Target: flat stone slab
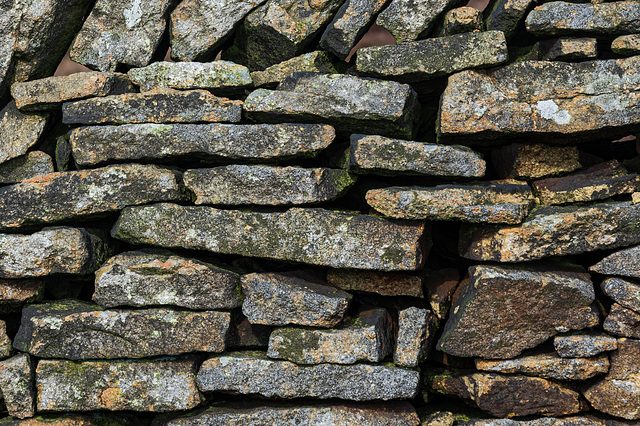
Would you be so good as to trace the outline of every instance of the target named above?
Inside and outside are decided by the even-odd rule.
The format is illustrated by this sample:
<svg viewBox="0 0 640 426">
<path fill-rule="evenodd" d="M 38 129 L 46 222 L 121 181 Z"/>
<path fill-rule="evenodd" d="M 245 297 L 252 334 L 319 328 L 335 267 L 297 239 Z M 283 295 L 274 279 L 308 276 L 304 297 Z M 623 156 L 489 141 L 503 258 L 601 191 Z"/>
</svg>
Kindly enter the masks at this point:
<svg viewBox="0 0 640 426">
<path fill-rule="evenodd" d="M 36 398 L 33 379 L 34 373 L 31 361 L 30 356 L 26 354 L 20 354 L 0 362 L 0 387 L 9 415 L 15 417 L 22 419 L 35 416 Z"/>
<path fill-rule="evenodd" d="M 64 76 L 57 76 L 31 81 L 14 83 L 11 87 L 11 95 L 15 100 L 17 108 L 23 111 L 32 111 L 54 109 L 58 108 L 65 102 L 79 100 L 91 97 L 102 97 L 110 95 L 118 95 L 135 91 L 126 74 L 107 72 L 82 72 Z"/>
<path fill-rule="evenodd" d="M 246 99 L 243 107 L 248 119 L 260 122 L 323 122 L 334 126 L 338 132 L 348 134 L 365 132 L 394 137 L 403 137 L 410 138 L 414 135 L 419 106 L 416 92 L 408 85 L 390 81 L 366 79 L 348 75 L 329 74 L 297 73 L 292 77 L 288 77 L 278 86 L 278 90 L 256 89 Z"/>
<path fill-rule="evenodd" d="M 38 395 L 37 411 L 91 411 L 100 410 L 117 411 L 126 410 L 142 412 L 162 412 L 192 409 L 201 402 L 202 398 L 196 386 L 195 376 L 198 361 L 191 358 L 166 358 L 155 360 L 86 361 L 81 362 L 46 360 L 39 361 L 36 371 L 36 383 Z"/>
<path fill-rule="evenodd" d="M 44 297 L 45 291 L 45 280 L 39 279 L 0 279 L 0 314 L 4 314 L 16 312 L 20 312 L 23 305 L 38 302 Z"/>
<path fill-rule="evenodd" d="M 396 42 L 399 43 L 425 38 L 428 32 L 435 24 L 436 19 L 441 13 L 458 5 L 460 2 L 455 0 L 391 0 L 390 4 L 377 17 L 376 24 L 388 30 L 394 37 Z"/>
<path fill-rule="evenodd" d="M 397 223 L 371 216 L 350 214 L 320 209 L 293 208 L 283 212 L 265 213 L 218 209 L 202 206 L 183 206 L 165 203 L 149 206 L 125 209 L 111 232 L 115 238 L 135 244 L 147 244 L 166 247 L 178 247 L 223 253 L 277 259 L 343 268 L 391 270 L 414 270 L 419 268 L 427 254 L 422 245 L 425 223 Z"/>
<path fill-rule="evenodd" d="M 449 146 L 389 138 L 381 136 L 353 134 L 351 138 L 350 166 L 353 171 L 360 173 L 371 173 L 388 174 L 396 172 L 434 176 L 459 177 L 483 177 L 486 169 L 486 163 L 482 156 L 466 147 L 460 146 Z"/>
<path fill-rule="evenodd" d="M 387 78 L 407 83 L 415 83 L 429 80 L 464 70 L 478 68 L 487 68 L 506 62 L 508 57 L 506 40 L 502 31 L 485 31 L 483 32 L 471 32 L 392 45 L 364 47 L 358 51 L 356 65 L 358 72 L 372 77 Z"/>
<path fill-rule="evenodd" d="M 392 352 L 393 346 L 391 328 L 391 318 L 384 308 L 372 308 L 359 311 L 357 315 L 337 329 L 321 330 L 288 327 L 275 329 L 270 335 L 267 356 L 271 358 L 288 360 L 298 364 L 319 364 L 323 363 L 342 364 L 353 364 L 360 361 L 371 362 L 380 362 Z"/>
<path fill-rule="evenodd" d="M 636 244 L 640 242 L 640 233 L 636 226 L 640 212 L 640 205 L 629 202 L 610 202 L 588 206 L 544 207 L 536 208 L 520 226 L 504 227 L 489 225 L 463 227 L 460 232 L 460 253 L 463 257 L 476 260 L 507 262 L 519 262 L 533 260 L 551 256 L 562 256 Z"/>
<path fill-rule="evenodd" d="M 243 394 L 257 394 L 270 398 L 314 398 L 323 399 L 334 398 L 357 401 L 401 399 L 413 398 L 417 393 L 419 384 L 419 375 L 417 371 L 383 365 L 356 364 L 349 365 L 322 364 L 310 366 L 299 366 L 288 361 L 279 361 L 268 359 L 264 354 L 257 352 L 235 352 L 220 356 L 215 356 L 204 361 L 197 375 L 198 386 L 201 391 L 231 391 Z"/>
<path fill-rule="evenodd" d="M 320 284 L 296 277 L 272 273 L 254 273 L 241 276 L 241 281 L 244 298 L 242 309 L 243 313 L 252 324 L 274 325 L 278 326 L 292 324 L 320 327 L 332 327 L 339 323 L 343 318 L 351 302 L 351 295 L 328 285 Z"/>
<path fill-rule="evenodd" d="M 517 356 L 524 350 L 537 346 L 559 332 L 582 329 L 595 325 L 591 309 L 595 296 L 593 285 L 588 274 L 577 270 L 563 270 L 550 265 L 543 268 L 507 268 L 495 266 L 474 266 L 469 269 L 470 280 L 461 283 L 442 335 L 437 345 L 437 349 L 454 356 L 465 357 L 478 357 L 488 359 L 505 359 Z"/>
<path fill-rule="evenodd" d="M 26 154 L 12 159 L 0 164 L 0 185 L 10 184 L 19 182 L 30 179 L 34 177 L 54 172 L 53 160 L 49 155 L 41 151 L 31 151 Z"/>
<path fill-rule="evenodd" d="M 93 301 L 104 307 L 127 306 L 172 305 L 199 310 L 232 309 L 241 305 L 241 299 L 238 274 L 198 260 L 178 256 L 168 251 L 148 249 L 122 253 L 109 259 L 96 273 Z"/>
<path fill-rule="evenodd" d="M 340 196 L 355 183 L 355 178 L 350 177 L 348 170 L 342 169 L 289 167 L 279 167 L 256 165 L 232 165 L 203 169 L 189 169 L 184 174 L 184 182 L 186 187 L 195 193 L 196 197 L 195 204 L 230 205 L 296 205 L 318 203 L 334 200 Z"/>
<path fill-rule="evenodd" d="M 136 205 L 162 201 L 185 201 L 189 199 L 181 186 L 180 175 L 177 171 L 152 165 L 141 165 L 132 164 L 108 166 L 103 168 L 79 171 L 58 172 L 33 178 L 23 182 L 0 188 L 0 229 L 5 230 L 18 229 L 40 224 L 53 223 L 73 219 L 93 217 L 97 215 L 120 210 L 129 205 Z"/>
<path fill-rule="evenodd" d="M 423 282 L 423 278 L 416 274 L 407 275 L 402 273 L 371 271 L 352 270 L 344 269 L 330 269 L 327 273 L 327 280 L 329 284 L 346 291 L 353 292 L 357 292 L 376 293 L 385 296 L 408 296 L 420 298 L 424 298 Z"/>
<path fill-rule="evenodd" d="M 588 37 L 561 37 L 552 42 L 540 42 L 533 46 L 533 50 L 537 52 L 540 60 L 548 60 L 571 61 L 591 59 L 596 59 L 598 55 L 597 52 L 597 39 Z"/>
<path fill-rule="evenodd" d="M 271 66 L 261 71 L 255 71 L 250 73 L 255 87 L 264 87 L 277 86 L 281 81 L 297 72 L 336 73 L 341 73 L 345 71 L 345 64 L 340 62 L 336 57 L 329 53 L 319 50 L 303 54 Z"/>
<path fill-rule="evenodd" d="M 526 12 L 533 0 L 492 0 L 489 4 L 486 9 L 484 20 L 485 24 L 487 30 L 502 31 L 509 40 L 515 33 Z"/>
<path fill-rule="evenodd" d="M 617 303 L 611 305 L 609 313 L 605 319 L 602 327 L 607 333 L 618 336 L 640 339 L 640 314 Z"/>
<path fill-rule="evenodd" d="M 604 293 L 616 302 L 628 308 L 637 312 L 640 312 L 640 284 L 630 281 L 618 278 L 607 278 L 601 283 L 601 288 Z"/>
<path fill-rule="evenodd" d="M 603 352 L 610 351 L 617 349 L 617 339 L 603 333 L 591 333 L 578 334 L 554 337 L 554 347 L 559 356 L 565 358 L 579 358 L 595 356 Z"/>
<path fill-rule="evenodd" d="M 611 44 L 611 48 L 613 52 L 618 54 L 625 55 L 636 55 L 640 53 L 640 34 L 632 34 L 620 36 L 613 40 Z"/>
<path fill-rule="evenodd" d="M 398 311 L 398 329 L 395 348 L 393 354 L 393 360 L 394 364 L 406 367 L 416 367 L 427 358 L 436 329 L 436 318 L 429 309 L 425 309 L 414 307 L 410 307 Z"/>
<path fill-rule="evenodd" d="M 185 159 L 196 159 L 213 162 L 237 160 L 252 161 L 274 161 L 296 157 L 312 157 L 331 144 L 335 137 L 335 132 L 332 126 L 317 124 L 260 124 L 244 125 L 222 124 L 160 124 L 146 123 L 115 126 L 94 126 L 82 127 L 71 130 L 70 139 L 74 158 L 77 164 L 84 167 L 116 161 L 173 161 Z"/>
<path fill-rule="evenodd" d="M 581 141 L 598 140 L 602 138 L 613 139 L 640 130 L 637 104 L 638 88 L 631 82 L 636 80 L 640 66 L 640 57 L 627 58 L 573 63 L 540 61 L 523 61 L 485 72 L 465 71 L 451 76 L 442 96 L 438 120 L 438 136 L 440 142 L 446 143 L 450 140 L 456 143 L 484 143 L 511 142 L 516 135 L 520 140 L 537 142 L 541 136 L 548 142 L 566 142 L 572 144 Z M 590 7 L 578 3 L 577 7 Z M 530 88 L 524 92 L 523 87 Z"/>
<path fill-rule="evenodd" d="M 122 124 L 145 123 L 186 123 L 209 122 L 237 122 L 241 120 L 242 102 L 214 96 L 210 92 L 203 90 L 179 91 L 171 89 L 159 89 L 150 92 L 116 95 L 98 98 L 93 98 L 64 104 L 62 121 L 66 124 Z"/>
<path fill-rule="evenodd" d="M 496 181 L 471 184 L 447 184 L 434 187 L 393 187 L 369 190 L 366 194 L 367 204 L 377 211 L 388 217 L 400 219 L 423 220 L 448 220 L 479 223 L 500 223 L 517 224 L 522 222 L 528 214 L 534 203 L 533 195 L 530 187 L 526 182 L 514 181 Z"/>
<path fill-rule="evenodd" d="M 636 246 L 618 251 L 611 254 L 589 268 L 590 271 L 605 275 L 617 275 L 636 278 L 640 278 L 640 266 L 638 263 L 638 256 L 640 256 L 640 246 Z"/>
<path fill-rule="evenodd" d="M 49 117 L 48 113 L 32 114 L 25 114 L 19 111 L 14 102 L 9 102 L 0 112 L 0 164 L 8 160 L 24 155 L 30 147 L 36 144 L 44 132 Z"/>
<path fill-rule="evenodd" d="M 558 147 L 541 144 L 530 144 L 516 143 L 492 150 L 493 165 L 501 178 L 506 179 L 536 179 L 559 173 L 571 172 L 581 168 L 577 146 Z"/>
</svg>

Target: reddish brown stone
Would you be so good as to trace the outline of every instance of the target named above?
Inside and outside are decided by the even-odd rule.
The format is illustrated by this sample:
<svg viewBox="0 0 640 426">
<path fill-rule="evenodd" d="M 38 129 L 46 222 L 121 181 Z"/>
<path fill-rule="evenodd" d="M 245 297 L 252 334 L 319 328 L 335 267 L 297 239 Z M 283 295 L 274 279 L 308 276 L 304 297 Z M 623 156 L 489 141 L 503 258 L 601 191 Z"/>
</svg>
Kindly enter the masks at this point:
<svg viewBox="0 0 640 426">
<path fill-rule="evenodd" d="M 375 293 L 386 296 L 409 296 L 421 298 L 424 297 L 423 286 L 423 279 L 420 275 L 388 272 L 372 271 L 361 271 L 345 269 L 330 269 L 327 274 L 327 281 L 332 285 L 347 291 Z"/>
<path fill-rule="evenodd" d="M 516 143 L 492 150 L 492 156 L 494 165 L 500 177 L 506 179 L 531 179 L 539 178 L 559 173 L 570 172 L 580 168 L 579 155 L 577 148 L 575 146 L 567 147 L 555 147 L 542 144 L 528 144 Z"/>
<path fill-rule="evenodd" d="M 603 329 L 607 332 L 613 335 L 634 338 L 640 338 L 640 314 L 617 303 L 614 303 L 611 307 L 610 311 L 603 324 Z"/>
<path fill-rule="evenodd" d="M 38 279 L 16 279 L 12 280 L 6 279 L 0 279 L 0 314 L 19 311 L 24 304 L 37 302 L 43 298 L 45 289 L 45 281 Z"/>
</svg>

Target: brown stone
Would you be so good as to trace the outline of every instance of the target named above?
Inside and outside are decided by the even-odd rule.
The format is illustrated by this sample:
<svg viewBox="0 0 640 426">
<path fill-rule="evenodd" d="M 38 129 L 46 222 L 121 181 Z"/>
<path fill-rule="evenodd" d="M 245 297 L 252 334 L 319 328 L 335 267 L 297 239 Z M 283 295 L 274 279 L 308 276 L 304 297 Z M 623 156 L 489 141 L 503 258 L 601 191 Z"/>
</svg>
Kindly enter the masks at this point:
<svg viewBox="0 0 640 426">
<path fill-rule="evenodd" d="M 457 268 L 445 268 L 440 270 L 430 271 L 426 273 L 424 284 L 426 291 L 426 295 L 430 305 L 431 310 L 439 320 L 445 320 L 449 311 L 454 293 L 460 282 L 460 276 Z"/>
<path fill-rule="evenodd" d="M 607 278 L 602 282 L 601 287 L 602 291 L 616 302 L 623 306 L 636 312 L 640 313 L 640 284 L 631 281 L 618 278 Z"/>
<path fill-rule="evenodd" d="M 423 283 L 423 278 L 418 275 L 412 274 L 413 275 L 398 273 L 374 271 L 361 271 L 345 269 L 330 269 L 327 274 L 327 281 L 332 285 L 341 289 L 348 291 L 375 293 L 385 296 L 408 296 L 424 298 Z"/>
<path fill-rule="evenodd" d="M 562 37 L 555 40 L 544 42 L 540 42 L 535 45 L 533 49 L 538 52 L 538 56 L 540 60 L 549 60 L 570 61 L 592 59 L 597 59 L 597 39 L 593 38 L 582 38 Z"/>
<path fill-rule="evenodd" d="M 500 177 L 504 179 L 534 179 L 565 172 L 570 172 L 580 168 L 579 155 L 578 149 L 574 146 L 568 147 L 557 147 L 540 144 L 528 144 L 516 143 L 492 150 L 493 163 Z"/>
<path fill-rule="evenodd" d="M 640 34 L 632 34 L 620 36 L 613 40 L 611 44 L 611 48 L 614 53 L 630 56 L 640 54 Z"/>
<path fill-rule="evenodd" d="M 640 278 L 640 265 L 638 262 L 638 257 L 640 254 L 640 246 L 637 246 L 621 250 L 613 253 L 606 257 L 596 264 L 589 268 L 590 271 L 606 275 L 617 275 L 636 278 Z M 640 311 L 640 303 L 637 303 L 638 309 L 636 310 Z M 610 282 L 608 280 L 604 282 Z"/>
<path fill-rule="evenodd" d="M 281 81 L 290 76 L 296 72 L 338 73 L 344 71 L 344 66 L 332 55 L 327 52 L 318 50 L 298 56 L 271 66 L 262 71 L 255 71 L 250 74 L 255 87 L 268 87 L 275 86 Z"/>
<path fill-rule="evenodd" d="M 640 314 L 617 303 L 614 303 L 611 307 L 610 311 L 603 324 L 603 329 L 609 333 L 618 336 L 634 338 L 640 338 Z"/>
<path fill-rule="evenodd" d="M 435 32 L 436 36 L 439 37 L 468 32 L 478 32 L 482 30 L 483 22 L 482 13 L 478 8 L 465 6 L 452 9 L 446 12 L 441 18 L 441 22 Z M 488 28 L 489 30 L 493 30 L 495 28 Z"/>
<path fill-rule="evenodd" d="M 13 352 L 11 339 L 8 336 L 6 330 L 6 322 L 0 319 L 0 359 L 8 358 Z"/>
<path fill-rule="evenodd" d="M 247 318 L 241 313 L 233 312 L 231 322 L 227 336 L 227 348 L 229 349 L 267 347 L 270 335 L 273 329 L 272 327 L 259 324 L 251 324 Z"/>
<path fill-rule="evenodd" d="M 0 279 L 0 314 L 4 314 L 19 311 L 23 305 L 40 301 L 44 297 L 45 287 L 45 281 L 40 279 Z"/>
</svg>

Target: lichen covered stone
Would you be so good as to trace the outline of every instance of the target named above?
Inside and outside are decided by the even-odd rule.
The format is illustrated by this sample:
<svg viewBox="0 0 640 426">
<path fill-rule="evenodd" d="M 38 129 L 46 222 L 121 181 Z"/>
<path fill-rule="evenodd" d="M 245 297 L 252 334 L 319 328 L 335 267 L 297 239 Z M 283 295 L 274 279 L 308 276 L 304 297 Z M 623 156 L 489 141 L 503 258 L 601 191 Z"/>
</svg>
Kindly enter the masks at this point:
<svg viewBox="0 0 640 426">
<path fill-rule="evenodd" d="M 303 54 L 271 66 L 261 71 L 255 71 L 250 74 L 255 87 L 268 87 L 275 86 L 281 81 L 297 72 L 336 73 L 342 73 L 345 69 L 346 63 L 342 63 L 330 53 L 319 50 Z"/>
<path fill-rule="evenodd" d="M 515 33 L 527 10 L 534 0 L 491 0 L 485 10 L 485 16 L 484 21 L 487 30 L 491 30 L 502 31 L 507 39 L 511 39 Z"/>
<path fill-rule="evenodd" d="M 391 0 L 390 4 L 379 14 L 376 23 L 380 26 L 388 30 L 394 37 L 396 42 L 399 43 L 425 38 L 430 29 L 434 26 L 437 17 L 443 12 L 454 7 L 461 2 L 458 0 Z"/>
<path fill-rule="evenodd" d="M 20 354 L 0 362 L 0 387 L 9 415 L 22 419 L 34 416 L 36 405 L 34 379 L 34 373 L 30 356 L 26 354 Z"/>
<path fill-rule="evenodd" d="M 0 112 L 0 164 L 17 157 L 24 155 L 30 147 L 36 144 L 44 132 L 48 121 L 49 113 L 31 114 L 25 114 L 19 111 L 16 107 L 15 102 L 9 102 Z"/>
<path fill-rule="evenodd" d="M 49 155 L 41 151 L 31 151 L 26 154 L 12 159 L 0 164 L 0 185 L 10 184 L 19 182 L 33 178 L 42 175 L 54 172 L 53 160 Z"/>
<path fill-rule="evenodd" d="M 579 153 L 576 146 L 559 147 L 542 144 L 531 144 L 515 143 L 492 150 L 493 165 L 501 178 L 506 179 L 534 179 L 565 172 L 571 172 L 580 168 Z"/>
<path fill-rule="evenodd" d="M 636 339 L 640 339 L 640 314 L 617 303 L 611 305 L 609 313 L 605 319 L 602 328 L 608 333 L 612 335 L 632 338 Z"/>
<path fill-rule="evenodd" d="M 638 263 L 638 257 L 640 254 L 640 246 L 633 247 L 614 252 L 589 268 L 590 271 L 605 275 L 616 275 L 636 278 L 640 278 L 640 266 Z M 602 284 L 609 282 L 613 285 L 622 283 L 622 280 L 607 280 Z"/>
<path fill-rule="evenodd" d="M 419 274 L 409 274 L 389 272 L 369 271 L 342 269 L 330 269 L 327 273 L 327 281 L 332 285 L 343 290 L 351 292 L 357 292 L 376 293 L 385 296 L 408 296 L 420 298 L 424 298 L 423 279 Z"/>
<path fill-rule="evenodd" d="M 20 311 L 23 305 L 38 302 L 44 297 L 45 291 L 45 281 L 41 279 L 0 279 L 0 314 L 6 314 Z"/>
<path fill-rule="evenodd" d="M 478 32 L 482 30 L 483 26 L 483 21 L 482 12 L 476 8 L 467 6 L 463 6 L 449 10 L 442 17 L 435 33 L 436 37 L 442 37 L 457 34 L 471 32 Z"/>
<path fill-rule="evenodd" d="M 620 36 L 613 40 L 611 44 L 611 48 L 613 52 L 619 54 L 627 56 L 635 55 L 640 54 L 640 34 L 632 34 Z"/>
<path fill-rule="evenodd" d="M 429 352 L 436 328 L 436 318 L 429 309 L 425 309 L 414 307 L 409 308 L 398 311 L 398 330 L 395 348 L 393 354 L 393 362 L 397 365 L 407 367 L 416 367 L 425 360 Z"/>
<path fill-rule="evenodd" d="M 559 356 L 565 358 L 578 358 L 591 357 L 606 351 L 611 351 L 617 349 L 617 339 L 603 333 L 591 332 L 581 333 L 554 337 L 554 347 Z"/>
</svg>

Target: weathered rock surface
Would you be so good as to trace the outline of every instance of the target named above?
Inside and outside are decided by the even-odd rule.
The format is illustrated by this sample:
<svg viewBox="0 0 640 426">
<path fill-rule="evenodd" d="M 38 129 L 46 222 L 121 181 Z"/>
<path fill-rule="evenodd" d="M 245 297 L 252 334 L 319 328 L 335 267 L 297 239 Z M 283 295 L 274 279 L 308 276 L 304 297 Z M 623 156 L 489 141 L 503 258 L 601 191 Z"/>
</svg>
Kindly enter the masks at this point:
<svg viewBox="0 0 640 426">
<path fill-rule="evenodd" d="M 9 415 L 15 417 L 22 419 L 35 416 L 36 402 L 34 388 L 34 373 L 29 355 L 25 354 L 20 354 L 0 362 L 0 387 Z"/>
<path fill-rule="evenodd" d="M 590 333 L 569 335 L 563 336 L 558 336 L 554 337 L 554 347 L 559 356 L 565 358 L 576 358 L 591 357 L 606 351 L 611 351 L 617 349 L 617 339 L 603 333 L 596 333 L 592 332 Z"/>
<path fill-rule="evenodd" d="M 189 358 L 166 358 L 158 360 L 92 361 L 81 362 L 41 360 L 36 368 L 36 383 L 38 394 L 37 411 L 88 411 L 101 410 L 118 411 L 123 410 L 161 412 L 190 409 L 198 405 L 202 399 L 195 382 L 195 375 L 197 368 L 197 361 Z"/>
<path fill-rule="evenodd" d="M 94 412 L 86 414 L 62 413 L 57 415 L 40 413 L 37 417 L 30 418 L 22 420 L 11 417 L 0 419 L 0 424 L 4 426 L 112 426 L 116 425 L 121 426 L 134 426 L 140 423 L 141 419 L 136 416 L 124 413 Z"/>
<path fill-rule="evenodd" d="M 48 120 L 48 114 L 25 114 L 20 112 L 16 107 L 15 102 L 9 102 L 0 112 L 0 163 L 24 155 L 30 147 L 36 143 L 42 135 Z"/>
<path fill-rule="evenodd" d="M 0 279 L 0 314 L 19 312 L 23 305 L 38 302 L 44 297 L 45 289 L 45 281 L 40 279 Z"/>
<path fill-rule="evenodd" d="M 534 50 L 538 50 L 539 60 L 551 60 L 568 61 L 592 59 L 597 59 L 597 39 L 593 38 L 584 38 L 562 37 L 552 42 L 539 43 L 534 46 Z"/>
<path fill-rule="evenodd" d="M 67 103 L 63 105 L 63 124 L 106 124 L 208 122 L 237 122 L 241 120 L 242 102 L 225 98 L 217 97 L 204 90 L 179 91 L 171 89 L 160 89 L 151 92 L 126 94 L 90 99 Z"/>
<path fill-rule="evenodd" d="M 466 33 L 437 38 L 433 38 L 395 45 L 377 46 L 366 47 L 358 50 L 356 63 L 358 71 L 362 74 L 380 78 L 388 78 L 407 83 L 414 83 L 427 80 L 468 69 L 491 67 L 506 62 L 508 57 L 506 41 L 502 32 L 496 31 L 475 32 Z"/>
<path fill-rule="evenodd" d="M 114 161 L 133 160 L 162 160 L 169 161 L 185 158 L 194 158 L 211 161 L 236 160 L 272 161 L 294 157 L 312 157 L 331 144 L 335 136 L 335 131 L 331 126 L 318 124 L 267 124 L 245 125 L 215 124 L 153 124 L 149 123 L 114 126 L 92 126 L 73 129 L 70 133 L 74 159 L 79 166 L 90 166 Z M 245 144 L 248 139 L 252 144 Z"/>
<path fill-rule="evenodd" d="M 359 361 L 372 362 L 380 362 L 391 353 L 393 347 L 391 331 L 391 318 L 385 309 L 380 308 L 363 309 L 351 320 L 338 329 L 322 330 L 289 327 L 275 329 L 270 336 L 267 356 L 271 358 L 288 360 L 298 364 L 319 364 L 323 363 L 344 364 L 353 364 Z"/>
<path fill-rule="evenodd" d="M 0 359 L 4 359 L 10 357 L 13 352 L 11 339 L 8 337 L 6 329 L 6 322 L 0 319 Z"/>
<path fill-rule="evenodd" d="M 460 146 L 448 146 L 396 139 L 373 135 L 361 135 L 357 134 L 351 136 L 350 166 L 355 172 L 370 173 L 402 172 L 435 176 L 460 177 L 481 177 L 485 175 L 486 164 L 481 155 L 466 147 Z"/>
<path fill-rule="evenodd" d="M 570 172 L 581 168 L 578 149 L 574 146 L 566 147 L 556 147 L 543 144 L 528 144 L 516 143 L 495 149 L 491 152 L 494 166 L 500 177 L 504 179 L 535 179 L 559 173 Z"/>
<path fill-rule="evenodd" d="M 426 272 L 425 283 L 426 296 L 433 314 L 440 320 L 444 321 L 447 317 L 452 301 L 453 296 L 460 282 L 459 271 L 455 268 L 446 268 L 438 270 Z"/>
<path fill-rule="evenodd" d="M 637 278 L 640 278 L 640 266 L 638 263 L 638 256 L 640 256 L 640 246 L 637 246 L 621 250 L 613 253 L 589 268 L 590 271 L 606 275 L 618 275 Z M 622 280 L 613 280 L 611 284 L 622 284 Z"/>
<path fill-rule="evenodd" d="M 529 186 L 526 182 L 514 181 L 495 181 L 472 184 L 445 184 L 430 188 L 424 187 L 393 187 L 369 190 L 366 194 L 366 202 L 377 211 L 391 218 L 421 220 L 449 220 L 480 223 L 505 223 L 514 224 L 521 223 L 529 212 L 534 202 L 533 195 Z"/>
<path fill-rule="evenodd" d="M 223 210 L 202 206 L 191 207 L 165 203 L 151 206 L 125 209 L 112 230 L 113 237 L 132 243 L 206 250 L 215 252 L 278 259 L 344 268 L 391 270 L 414 270 L 419 268 L 427 254 L 422 246 L 422 236 L 425 231 L 424 223 L 397 223 L 370 216 L 349 214 L 321 209 L 309 209 L 293 208 L 285 212 L 264 213 Z M 268 230 L 275 239 L 263 233 Z"/>
<path fill-rule="evenodd" d="M 132 67 L 140 67 L 148 65 L 156 53 L 167 25 L 168 14 L 176 2 L 172 0 L 116 0 L 98 0 L 89 15 L 76 38 L 70 51 L 71 59 L 92 69 L 96 69 L 100 71 L 115 71 L 119 66 Z"/>
<path fill-rule="evenodd" d="M 139 250 L 120 254 L 111 258 L 96 272 L 94 301 L 104 307 L 125 306 L 172 305 L 193 309 L 208 310 L 217 309 L 231 309 L 241 305 L 241 297 L 239 289 L 239 275 L 198 260 L 181 257 L 167 251 L 153 250 Z"/>
<path fill-rule="evenodd" d="M 102 97 L 110 95 L 118 95 L 133 92 L 134 88 L 125 74 L 106 72 L 82 72 L 64 76 L 58 76 L 18 83 L 11 85 L 11 95 L 15 100 L 17 108 L 23 111 L 33 111 L 59 108 L 64 102 L 79 100 L 91 97 Z"/>
<path fill-rule="evenodd" d="M 337 198 L 349 188 L 356 180 L 349 175 L 347 170 L 342 169 L 287 167 L 278 167 L 255 165 L 233 165 L 206 169 L 189 169 L 184 174 L 184 182 L 186 187 L 194 192 L 196 196 L 195 204 L 234 205 L 297 205 L 330 201 Z"/>
<path fill-rule="evenodd" d="M 11 83 L 14 48 L 16 42 L 17 30 L 19 23 L 19 11 L 13 1 L 4 1 L 0 6 L 0 100 L 5 100 L 5 96 Z"/>
<path fill-rule="evenodd" d="M 609 202 L 590 206 L 571 206 L 561 207 L 553 206 L 536 208 L 521 225 L 512 227 L 503 227 L 487 225 L 462 227 L 460 235 L 460 254 L 468 259 L 507 262 L 518 262 L 538 259 L 550 256 L 576 254 L 602 249 L 622 247 L 640 242 L 640 234 L 637 225 L 640 206 L 627 202 Z"/>
<path fill-rule="evenodd" d="M 35 225 L 59 222 L 71 219 L 85 218 L 120 210 L 127 206 L 162 201 L 184 201 L 189 198 L 181 186 L 180 172 L 152 165 L 139 165 L 131 164 L 110 166 L 98 169 L 52 173 L 34 178 L 12 185 L 0 188 L 0 230 L 18 229 Z"/>
<path fill-rule="evenodd" d="M 452 9 L 448 11 L 442 16 L 441 21 L 435 33 L 436 37 L 442 37 L 456 34 L 481 31 L 483 27 L 483 20 L 481 11 L 473 7 L 464 6 Z"/>
<path fill-rule="evenodd" d="M 364 271 L 341 269 L 330 269 L 327 273 L 327 280 L 330 284 L 343 290 L 348 291 L 375 293 L 385 296 L 410 296 L 420 298 L 424 298 L 423 284 L 423 280 L 421 276 L 413 274 L 409 275 L 400 273 L 371 271 Z"/>
<path fill-rule="evenodd" d="M 416 40 L 424 37 L 433 26 L 437 17 L 446 10 L 458 5 L 461 1 L 455 0 L 392 0 L 387 8 L 381 12 L 376 21 L 376 23 L 389 31 L 394 37 L 396 42 L 399 43 Z"/>
<path fill-rule="evenodd" d="M 626 280 L 617 278 L 607 278 L 601 283 L 601 288 L 604 293 L 616 302 L 630 309 L 640 313 L 640 284 Z"/>
<path fill-rule="evenodd" d="M 503 359 L 515 357 L 526 349 L 534 347 L 560 332 L 583 329 L 594 325 L 590 307 L 595 297 L 593 286 L 587 273 L 570 270 L 564 270 L 551 266 L 543 268 L 507 268 L 495 266 L 474 266 L 469 269 L 470 280 L 461 284 L 449 317 L 437 346 L 439 350 L 451 355 L 466 357 L 480 357 L 488 359 Z"/>
<path fill-rule="evenodd" d="M 419 105 L 416 94 L 410 86 L 395 82 L 360 78 L 351 75 L 299 73 L 286 79 L 278 86 L 278 90 L 257 89 L 247 97 L 243 106 L 247 117 L 255 121 L 270 122 L 323 122 L 333 125 L 338 131 L 346 134 L 357 133 L 376 133 L 381 135 L 411 138 L 415 132 L 414 125 L 417 117 Z"/>
<path fill-rule="evenodd" d="M 344 71 L 344 64 L 339 62 L 334 56 L 324 51 L 313 51 L 287 60 L 269 67 L 262 71 L 255 71 L 250 74 L 255 87 L 270 86 L 275 86 L 281 81 L 297 72 L 336 73 L 340 73 Z"/>
<path fill-rule="evenodd" d="M 269 359 L 259 352 L 236 352 L 221 356 L 215 356 L 204 361 L 197 376 L 198 386 L 201 391 L 231 391 L 243 394 L 257 394 L 269 397 L 289 398 L 294 397 L 303 397 L 323 399 L 334 398 L 357 401 L 403 399 L 410 398 L 416 395 L 419 384 L 419 375 L 417 371 L 382 365 L 357 364 L 353 365 L 322 364 L 310 366 L 299 366 L 288 361 L 278 361 Z"/>
<path fill-rule="evenodd" d="M 393 355 L 394 364 L 406 367 L 416 367 L 427 357 L 436 328 L 436 317 L 427 309 L 423 309 L 415 307 L 412 307 L 398 311 L 398 330 L 396 343 Z"/>
<path fill-rule="evenodd" d="M 584 416 L 554 417 L 546 417 L 529 420 L 497 419 L 472 419 L 468 421 L 461 422 L 460 425 L 467 426 L 573 426 L 577 425 L 584 426 L 630 426 L 631 423 L 621 420 L 614 420 L 609 417 L 602 417 L 591 415 L 582 415 Z"/>
<path fill-rule="evenodd" d="M 529 7 L 533 0 L 492 0 L 485 10 L 485 16 L 484 21 L 487 30 L 491 30 L 502 31 L 507 39 L 511 39 Z"/>
<path fill-rule="evenodd" d="M 635 55 L 640 54 L 640 34 L 632 34 L 620 36 L 613 40 L 611 46 L 612 52 L 623 55 Z"/>
<path fill-rule="evenodd" d="M 252 324 L 275 325 L 284 325 L 293 324 L 320 327 L 333 327 L 342 320 L 350 304 L 352 297 L 347 293 L 329 286 L 315 283 L 297 277 L 271 273 L 254 273 L 241 276 L 241 281 L 244 298 L 242 309 L 243 313 Z"/>
<path fill-rule="evenodd" d="M 611 307 L 610 311 L 605 320 L 602 327 L 606 332 L 618 336 L 636 338 L 636 339 L 640 338 L 640 314 L 617 303 L 614 303 Z"/>
<path fill-rule="evenodd" d="M 112 250 L 111 244 L 107 238 L 97 231 L 82 228 L 60 227 L 50 227 L 30 235 L 12 234 L 0 234 L 0 278 L 14 278 L 37 277 L 55 274 L 73 274 L 82 275 L 92 273 L 108 258 Z"/>
<path fill-rule="evenodd" d="M 12 159 L 0 164 L 0 185 L 10 184 L 33 178 L 34 177 L 54 172 L 53 160 L 49 155 L 41 151 L 31 151 L 26 154 Z"/>
</svg>

